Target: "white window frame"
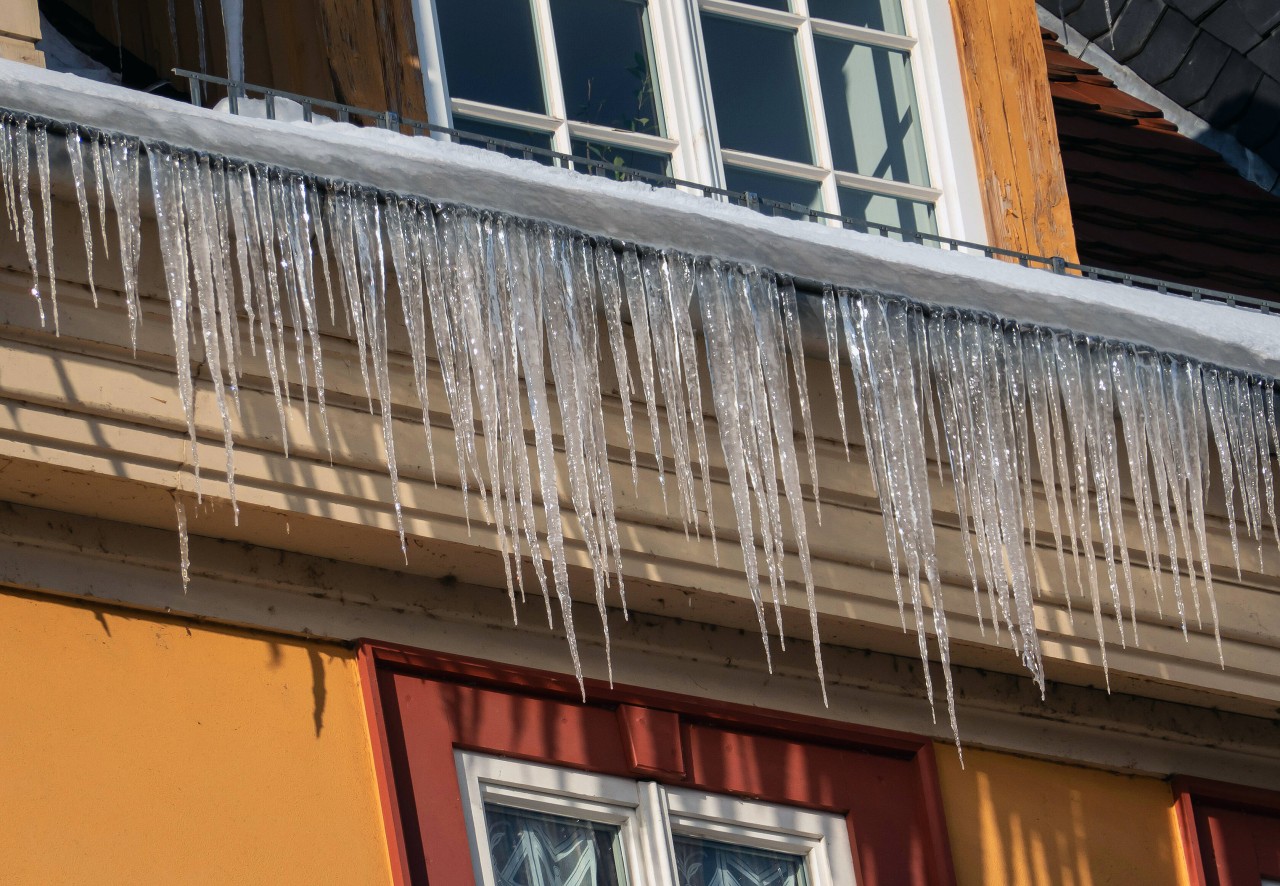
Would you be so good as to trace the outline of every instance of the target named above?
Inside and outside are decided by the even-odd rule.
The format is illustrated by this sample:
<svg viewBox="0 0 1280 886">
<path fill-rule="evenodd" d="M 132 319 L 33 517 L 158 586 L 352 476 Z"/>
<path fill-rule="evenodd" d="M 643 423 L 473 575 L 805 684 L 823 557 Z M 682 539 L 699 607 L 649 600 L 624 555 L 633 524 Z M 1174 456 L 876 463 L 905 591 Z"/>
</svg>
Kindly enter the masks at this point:
<svg viewBox="0 0 1280 886">
<path fill-rule="evenodd" d="M 839 215 L 838 187 L 843 186 L 874 193 L 932 203 L 940 235 L 984 244 L 988 237 L 949 0 L 901 0 L 906 35 L 808 18 L 808 0 L 790 0 L 792 11 L 777 11 L 730 0 L 647 0 L 656 99 L 664 125 L 663 137 L 566 120 L 549 0 L 532 0 L 540 69 L 550 114 L 537 114 L 449 97 L 434 0 L 413 0 L 429 116 L 452 127 L 454 113 L 548 133 L 554 150 L 570 154 L 572 139 L 590 139 L 618 146 L 671 155 L 673 176 L 717 187 L 725 187 L 724 160 L 744 168 L 820 183 L 824 210 Z M 701 32 L 702 11 L 730 14 L 734 18 L 795 28 L 800 34 L 798 48 L 816 162 L 810 165 L 720 148 Z M 930 181 L 927 187 L 833 170 L 812 41 L 813 32 L 908 52 Z"/>
<path fill-rule="evenodd" d="M 651 781 L 639 781 L 463 751 L 454 751 L 477 882 L 489 886 L 496 882 L 484 824 L 484 807 L 486 800 L 525 810 L 594 821 L 619 827 L 629 886 L 675 886 L 677 882 L 672 834 L 679 834 L 804 857 L 810 886 L 854 886 L 853 854 L 843 816 L 661 785 Z"/>
</svg>

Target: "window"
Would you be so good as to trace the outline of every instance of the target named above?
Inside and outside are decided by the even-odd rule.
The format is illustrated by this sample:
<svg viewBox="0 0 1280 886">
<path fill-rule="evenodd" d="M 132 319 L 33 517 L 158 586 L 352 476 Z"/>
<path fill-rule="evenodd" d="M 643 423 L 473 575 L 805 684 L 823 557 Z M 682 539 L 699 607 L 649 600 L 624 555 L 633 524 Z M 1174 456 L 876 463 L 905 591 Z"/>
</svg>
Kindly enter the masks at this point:
<svg viewBox="0 0 1280 886">
<path fill-rule="evenodd" d="M 777 214 L 803 218 L 813 210 L 902 229 L 977 238 L 983 227 L 947 0 L 417 0 L 430 114 L 460 128 L 650 172 L 756 194 Z"/>
<path fill-rule="evenodd" d="M 448 109 L 455 128 L 533 144 L 606 162 L 667 175 L 673 143 L 666 138 L 654 70 L 648 8 L 641 0 L 435 0 L 436 22 L 443 59 L 443 82 L 448 91 Z"/>
<path fill-rule="evenodd" d="M 1174 788 L 1185 853 L 1193 882 L 1202 886 L 1280 886 L 1280 793 L 1256 788 L 1244 787 L 1196 779 L 1175 778 Z"/>
<path fill-rule="evenodd" d="M 929 739 L 587 680 L 585 704 L 572 677 L 366 642 L 358 652 L 392 857 L 403 883 L 474 884 L 540 881 L 522 876 L 535 863 L 544 883 L 600 883 L 621 886 L 714 886 L 717 873 L 727 871 L 746 884 L 751 873 L 770 886 L 940 886 L 954 881 Z"/>
<path fill-rule="evenodd" d="M 797 211 L 816 208 L 910 231 L 937 232 L 933 206 L 941 192 L 931 187 L 909 54 L 917 42 L 903 34 L 904 20 L 898 0 L 873 3 L 797 0 L 747 3 L 728 0 L 701 0 L 701 27 L 725 179 L 729 189 L 757 191 L 761 196 L 793 205 Z"/>
<path fill-rule="evenodd" d="M 462 786 L 475 868 L 482 884 L 497 886 L 537 883 L 549 886 L 637 886 L 665 883 L 688 886 L 736 883 L 747 886 L 851 886 L 856 882 L 844 819 L 838 816 L 670 787 L 459 751 L 456 755 L 459 782 Z"/>
</svg>

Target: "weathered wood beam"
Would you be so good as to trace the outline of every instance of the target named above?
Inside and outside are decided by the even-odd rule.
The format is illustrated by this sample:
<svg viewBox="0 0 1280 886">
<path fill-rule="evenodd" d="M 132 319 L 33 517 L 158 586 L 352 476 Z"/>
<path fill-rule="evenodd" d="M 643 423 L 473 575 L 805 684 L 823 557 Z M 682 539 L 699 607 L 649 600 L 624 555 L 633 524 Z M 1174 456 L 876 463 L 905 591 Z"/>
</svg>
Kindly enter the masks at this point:
<svg viewBox="0 0 1280 886">
<path fill-rule="evenodd" d="M 991 245 L 1077 261 L 1077 253 L 1041 37 L 1033 0 L 951 0 L 971 128 L 974 140 Z"/>
</svg>

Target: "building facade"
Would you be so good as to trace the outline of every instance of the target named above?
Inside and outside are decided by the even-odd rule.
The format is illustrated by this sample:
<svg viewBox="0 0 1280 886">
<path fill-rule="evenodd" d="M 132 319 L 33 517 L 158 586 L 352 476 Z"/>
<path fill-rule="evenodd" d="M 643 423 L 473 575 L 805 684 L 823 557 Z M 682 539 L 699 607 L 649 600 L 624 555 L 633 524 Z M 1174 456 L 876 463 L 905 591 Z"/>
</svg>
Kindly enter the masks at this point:
<svg viewBox="0 0 1280 886">
<path fill-rule="evenodd" d="M 0 782 L 11 812 L 0 846 L 12 882 L 318 882 L 470 884 L 1250 884 L 1280 883 L 1280 542 L 1274 514 L 1276 341 L 1272 195 L 1178 131 L 1177 114 L 1134 96 L 1123 71 L 1095 67 L 1029 3 L 1000 0 L 483 0 L 103 3 L 18 1 L 0 12 L 1 223 L 0 228 L 0 658 Z"/>
</svg>

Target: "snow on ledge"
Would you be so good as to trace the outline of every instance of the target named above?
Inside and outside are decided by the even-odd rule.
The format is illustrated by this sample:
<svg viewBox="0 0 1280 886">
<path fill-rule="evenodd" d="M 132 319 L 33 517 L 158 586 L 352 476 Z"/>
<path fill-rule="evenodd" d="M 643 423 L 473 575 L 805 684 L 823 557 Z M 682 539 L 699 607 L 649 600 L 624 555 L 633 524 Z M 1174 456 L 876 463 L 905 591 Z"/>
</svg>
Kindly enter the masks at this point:
<svg viewBox="0 0 1280 886">
<path fill-rule="evenodd" d="M 617 182 L 547 167 L 489 151 L 347 124 L 323 126 L 238 117 L 19 63 L 0 61 L 0 107 L 248 160 L 272 164 L 397 191 L 553 221 L 591 233 L 766 266 L 793 276 L 905 295 L 925 303 L 974 308 L 1017 320 L 1132 342 L 1271 377 L 1280 377 L 1280 317 L 1046 272 L 986 258 L 908 244 L 838 228 L 765 216 L 746 208 L 637 182 Z"/>
</svg>

